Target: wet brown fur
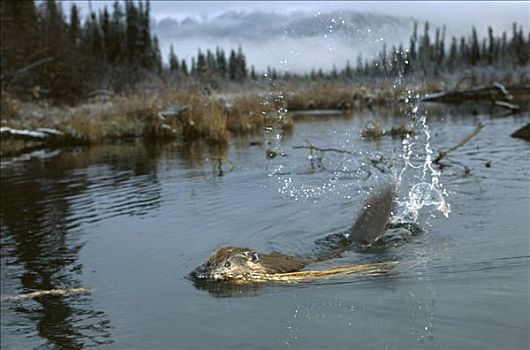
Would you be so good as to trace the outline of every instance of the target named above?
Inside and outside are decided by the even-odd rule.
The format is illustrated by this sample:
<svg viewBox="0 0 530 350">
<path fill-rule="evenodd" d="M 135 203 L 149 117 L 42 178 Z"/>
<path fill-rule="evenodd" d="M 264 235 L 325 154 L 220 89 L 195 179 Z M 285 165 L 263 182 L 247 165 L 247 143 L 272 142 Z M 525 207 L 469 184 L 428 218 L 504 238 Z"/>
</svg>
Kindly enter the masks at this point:
<svg viewBox="0 0 530 350">
<path fill-rule="evenodd" d="M 228 246 L 219 248 L 212 253 L 203 268 L 204 273 L 206 278 L 212 280 L 223 280 L 238 279 L 257 274 L 267 274 L 286 273 L 299 271 L 311 263 L 330 259 L 339 256 L 347 247 L 338 247 L 333 251 L 314 259 L 310 259 L 287 255 L 275 252 L 269 253 L 258 253 L 250 248 Z M 393 197 L 393 189 L 390 185 L 376 192 L 369 197 L 361 210 L 349 232 L 348 240 L 351 242 L 356 241 L 364 243 L 371 243 L 378 239 L 384 232 L 385 226 L 390 217 Z"/>
</svg>

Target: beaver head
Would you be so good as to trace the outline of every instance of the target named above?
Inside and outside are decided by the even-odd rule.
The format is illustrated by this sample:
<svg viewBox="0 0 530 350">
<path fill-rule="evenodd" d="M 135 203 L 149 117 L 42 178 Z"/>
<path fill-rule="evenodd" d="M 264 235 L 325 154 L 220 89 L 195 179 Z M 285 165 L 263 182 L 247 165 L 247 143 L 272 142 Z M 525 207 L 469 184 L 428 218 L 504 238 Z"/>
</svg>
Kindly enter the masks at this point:
<svg viewBox="0 0 530 350">
<path fill-rule="evenodd" d="M 266 272 L 260 264 L 260 258 L 254 250 L 248 248 L 232 247 L 223 247 L 214 251 L 210 256 L 203 268 L 203 272 L 206 278 L 212 280 L 225 280 L 242 278 L 253 273 L 262 273 Z"/>
</svg>

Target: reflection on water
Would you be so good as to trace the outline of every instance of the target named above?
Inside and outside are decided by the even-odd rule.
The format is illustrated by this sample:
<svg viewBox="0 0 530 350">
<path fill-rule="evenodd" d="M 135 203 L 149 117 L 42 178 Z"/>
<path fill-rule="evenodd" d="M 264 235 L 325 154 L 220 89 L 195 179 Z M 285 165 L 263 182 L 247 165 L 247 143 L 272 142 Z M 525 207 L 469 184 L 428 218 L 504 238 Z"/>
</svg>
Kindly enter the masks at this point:
<svg viewBox="0 0 530 350">
<path fill-rule="evenodd" d="M 45 162 L 29 161 L 12 168 L 2 168 L 0 220 L 2 225 L 2 294 L 13 294 L 38 290 L 79 287 L 80 283 L 77 276 L 83 272 L 83 266 L 77 260 L 78 253 L 83 245 L 80 233 L 66 219 L 72 212 L 70 199 L 87 190 L 87 176 L 82 174 L 70 174 L 68 160 L 53 159 Z M 2 306 L 2 314 L 8 309 L 16 312 L 19 317 L 13 320 L 5 320 L 5 327 L 12 327 L 21 322 L 20 317 L 35 323 L 37 333 L 47 344 L 74 349 L 93 344 L 103 344 L 109 341 L 111 323 L 103 312 L 92 309 L 88 300 L 69 298 L 42 297 L 32 301 Z M 19 330 L 21 335 L 32 335 L 33 329 Z M 89 326 L 79 327 L 88 320 Z"/>
<path fill-rule="evenodd" d="M 112 348 L 287 348 L 416 348 L 422 343 L 434 348 L 473 348 L 484 345 L 500 348 L 525 348 L 528 343 L 528 273 L 530 266 L 528 247 L 528 212 L 529 144 L 508 136 L 528 120 L 528 116 L 501 118 L 435 106 L 427 112 L 433 151 L 451 147 L 480 122 L 486 125 L 477 138 L 448 158 L 440 179 L 447 190 L 452 212 L 447 220 L 431 211 L 419 212 L 419 226 L 389 228 L 384 246 L 350 250 L 323 267 L 383 260 L 400 262 L 392 272 L 382 276 L 352 276 L 292 285 L 236 285 L 208 284 L 188 279 L 189 272 L 204 262 L 210 252 L 221 245 L 250 246 L 264 252 L 275 250 L 288 254 L 310 254 L 330 237 L 349 226 L 367 191 L 375 184 L 395 177 L 403 163 L 401 141 L 383 137 L 377 145 L 358 138 L 367 120 L 379 120 L 385 129 L 395 126 L 398 110 L 373 110 L 357 115 L 303 117 L 296 121 L 294 132 L 281 140 L 286 157 L 266 158 L 267 140 L 254 135 L 236 140 L 229 147 L 196 142 L 185 147 L 179 144 L 146 144 L 134 141 L 89 148 L 76 148 L 29 154 L 17 159 L 2 159 L 0 165 L 1 295 L 12 295 L 39 290 L 80 287 L 93 288 L 90 294 L 7 302 L 1 304 L 1 348 L 80 348 L 103 345 Z M 312 168 L 307 149 L 292 148 L 310 142 L 316 146 L 355 151 L 351 154 L 325 153 L 320 169 Z M 387 162 L 382 172 L 366 159 L 381 155 Z M 402 198 L 416 182 L 413 176 L 404 179 Z M 411 158 L 412 164 L 421 164 L 422 152 L 418 151 L 418 158 Z"/>
<path fill-rule="evenodd" d="M 2 251 L 2 295 L 13 295 L 35 291 L 82 287 L 79 276 L 85 273 L 83 265 L 78 261 L 78 254 L 84 244 L 81 226 L 98 222 L 118 216 L 141 216 L 159 208 L 161 199 L 160 186 L 157 174 L 161 156 L 176 154 L 190 169 L 202 164 L 206 150 L 212 159 L 225 158 L 227 145 L 208 146 L 199 142 L 193 143 L 188 147 L 170 147 L 162 145 L 134 142 L 93 148 L 34 153 L 16 158 L 3 160 L 2 169 L 0 218 Z M 34 346 L 39 340 L 33 340 L 35 331 L 42 340 L 41 346 L 55 346 L 74 349 L 111 343 L 112 322 L 105 312 L 94 309 L 89 296 L 39 297 L 33 300 L 2 304 L 2 328 L 9 329 L 11 334 L 2 333 L 2 345 L 22 345 L 18 336 L 28 337 Z M 6 317 L 7 313 L 15 317 L 11 318 Z"/>
</svg>

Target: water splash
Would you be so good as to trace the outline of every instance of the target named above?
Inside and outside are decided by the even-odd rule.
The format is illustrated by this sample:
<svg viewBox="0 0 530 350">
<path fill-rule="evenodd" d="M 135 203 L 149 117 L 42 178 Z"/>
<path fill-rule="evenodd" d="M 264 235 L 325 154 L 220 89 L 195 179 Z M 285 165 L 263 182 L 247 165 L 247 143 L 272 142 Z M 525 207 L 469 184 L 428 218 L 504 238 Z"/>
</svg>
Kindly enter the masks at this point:
<svg viewBox="0 0 530 350">
<path fill-rule="evenodd" d="M 394 216 L 394 221 L 408 221 L 417 222 L 420 211 L 423 207 L 433 206 L 446 217 L 450 214 L 450 207 L 446 200 L 447 192 L 440 181 L 441 172 L 433 167 L 432 160 L 433 151 L 430 144 L 431 135 L 429 127 L 427 123 L 427 112 L 421 112 L 419 107 L 420 99 L 420 95 L 409 90 L 405 101 L 407 110 L 404 114 L 412 121 L 414 130 L 419 131 L 412 137 L 409 136 L 402 141 L 402 156 L 404 165 L 399 174 L 398 179 L 398 185 L 403 188 L 410 184 L 410 188 L 406 196 L 398 201 L 398 208 L 397 212 Z"/>
</svg>

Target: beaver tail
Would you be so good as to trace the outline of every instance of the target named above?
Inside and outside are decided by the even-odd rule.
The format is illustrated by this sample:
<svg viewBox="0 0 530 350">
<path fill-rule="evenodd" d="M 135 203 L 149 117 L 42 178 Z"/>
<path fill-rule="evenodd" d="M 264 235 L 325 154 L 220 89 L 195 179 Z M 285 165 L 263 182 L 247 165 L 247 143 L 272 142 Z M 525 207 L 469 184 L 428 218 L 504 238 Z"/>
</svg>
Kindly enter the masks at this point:
<svg viewBox="0 0 530 350">
<path fill-rule="evenodd" d="M 384 234 L 386 226 L 390 218 L 394 194 L 394 185 L 387 184 L 378 188 L 372 193 L 368 197 L 360 211 L 352 227 L 344 234 L 337 234 L 326 237 L 323 241 L 328 241 L 336 244 L 331 251 L 319 254 L 313 261 L 323 261 L 338 257 L 345 251 L 349 249 L 353 243 L 371 244 Z"/>
<path fill-rule="evenodd" d="M 394 191 L 395 185 L 387 184 L 376 189 L 366 200 L 349 232 L 348 239 L 351 242 L 358 242 L 371 244 L 384 234 L 386 224 L 387 224 L 391 216 L 392 204 L 394 197 Z"/>
</svg>

